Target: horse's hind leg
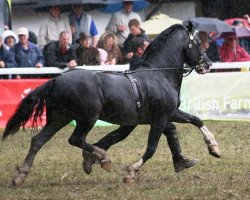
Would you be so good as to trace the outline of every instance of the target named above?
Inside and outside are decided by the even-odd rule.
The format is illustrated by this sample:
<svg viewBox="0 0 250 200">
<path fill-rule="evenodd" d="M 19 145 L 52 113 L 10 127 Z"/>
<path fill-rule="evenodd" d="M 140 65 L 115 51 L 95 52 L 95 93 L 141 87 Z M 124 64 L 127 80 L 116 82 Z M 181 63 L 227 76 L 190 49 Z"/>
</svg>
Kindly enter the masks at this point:
<svg viewBox="0 0 250 200">
<path fill-rule="evenodd" d="M 95 123 L 95 122 L 88 123 L 80 121 L 77 121 L 77 125 L 73 133 L 69 139 L 69 143 L 74 146 L 81 148 L 83 150 L 82 153 L 84 159 L 83 164 L 83 168 L 85 172 L 85 173 L 90 174 L 92 170 L 92 166 L 95 162 L 99 162 L 101 165 L 101 167 L 107 171 L 111 171 L 111 162 L 107 155 L 106 151 L 96 146 L 86 143 L 86 139 L 87 135 L 89 132 L 93 127 Z"/>
<path fill-rule="evenodd" d="M 22 166 L 17 168 L 16 174 L 14 176 L 11 182 L 11 186 L 20 186 L 25 180 L 30 171 L 34 160 L 37 153 L 47 141 L 51 139 L 55 133 L 61 129 L 61 128 L 67 124 L 68 123 L 53 124 L 49 124 L 47 123 L 43 129 L 35 136 L 32 138 L 30 148 L 28 153 Z"/>
<path fill-rule="evenodd" d="M 174 124 L 170 122 L 167 122 L 166 126 L 163 132 L 164 135 L 166 136 L 169 147 L 172 154 L 172 157 L 175 170 L 176 173 L 180 172 L 187 168 L 189 168 L 197 164 L 197 160 L 195 159 L 193 159 L 191 160 L 182 155 L 180 146 L 178 136 L 176 132 L 176 128 Z"/>
<path fill-rule="evenodd" d="M 212 132 L 211 133 L 203 123 L 201 119 L 195 116 L 184 112 L 179 109 L 178 109 L 174 115 L 174 116 L 171 117 L 171 121 L 181 123 L 190 123 L 199 128 L 202 132 L 204 137 L 204 141 L 206 142 L 209 152 L 209 154 L 215 157 L 220 158 L 221 156 L 218 143 L 217 142 Z"/>
</svg>

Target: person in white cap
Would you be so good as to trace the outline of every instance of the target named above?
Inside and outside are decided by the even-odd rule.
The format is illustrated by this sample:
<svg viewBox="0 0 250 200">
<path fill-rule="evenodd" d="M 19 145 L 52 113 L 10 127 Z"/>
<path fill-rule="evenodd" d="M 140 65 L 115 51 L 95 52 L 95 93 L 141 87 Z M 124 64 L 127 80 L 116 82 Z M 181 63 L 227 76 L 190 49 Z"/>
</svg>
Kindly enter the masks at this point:
<svg viewBox="0 0 250 200">
<path fill-rule="evenodd" d="M 121 47 L 122 47 L 125 40 L 128 37 L 129 33 L 129 29 L 128 24 L 131 19 L 137 19 L 140 23 L 141 25 L 141 20 L 140 16 L 136 13 L 132 11 L 133 9 L 133 1 L 129 0 L 124 0 L 123 5 L 123 10 L 113 14 L 107 26 L 106 27 L 106 31 L 113 32 L 116 36 L 118 41 L 118 45 Z"/>
<path fill-rule="evenodd" d="M 20 28 L 19 28 L 17 33 L 19 41 L 13 48 L 12 50 L 13 50 L 15 55 L 15 59 L 17 67 L 34 67 L 39 68 L 43 67 L 44 63 L 44 58 L 42 53 L 39 49 L 35 44 L 28 41 L 29 36 L 29 32 L 27 28 L 23 27 L 22 27 Z"/>
</svg>

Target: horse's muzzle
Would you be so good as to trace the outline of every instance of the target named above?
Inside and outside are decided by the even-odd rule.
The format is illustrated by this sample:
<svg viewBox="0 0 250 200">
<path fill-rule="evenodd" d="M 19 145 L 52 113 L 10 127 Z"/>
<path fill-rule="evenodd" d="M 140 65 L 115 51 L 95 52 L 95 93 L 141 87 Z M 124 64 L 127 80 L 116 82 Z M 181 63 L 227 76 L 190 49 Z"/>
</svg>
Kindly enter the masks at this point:
<svg viewBox="0 0 250 200">
<path fill-rule="evenodd" d="M 210 70 L 211 65 L 212 67 L 212 61 L 205 55 L 202 59 L 200 63 L 198 63 L 200 64 L 196 66 L 196 72 L 200 74 L 205 74 L 209 72 Z"/>
</svg>

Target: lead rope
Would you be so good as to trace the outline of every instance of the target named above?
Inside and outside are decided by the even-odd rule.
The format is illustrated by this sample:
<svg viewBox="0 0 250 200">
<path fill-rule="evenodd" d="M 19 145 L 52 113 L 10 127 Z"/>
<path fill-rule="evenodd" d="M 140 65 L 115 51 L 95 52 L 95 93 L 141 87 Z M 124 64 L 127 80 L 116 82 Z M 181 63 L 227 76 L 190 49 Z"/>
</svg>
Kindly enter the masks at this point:
<svg viewBox="0 0 250 200">
<path fill-rule="evenodd" d="M 194 67 L 190 67 L 190 66 L 187 67 L 183 66 L 185 67 L 181 67 L 175 68 L 177 67 L 167 68 L 161 68 L 145 69 L 138 69 L 133 71 L 127 70 L 120 72 L 113 72 L 116 74 L 130 74 L 138 72 L 149 71 L 161 71 L 179 69 L 188 69 L 188 70 L 187 74 L 184 75 L 183 73 L 183 77 L 187 77 L 195 68 Z"/>
</svg>

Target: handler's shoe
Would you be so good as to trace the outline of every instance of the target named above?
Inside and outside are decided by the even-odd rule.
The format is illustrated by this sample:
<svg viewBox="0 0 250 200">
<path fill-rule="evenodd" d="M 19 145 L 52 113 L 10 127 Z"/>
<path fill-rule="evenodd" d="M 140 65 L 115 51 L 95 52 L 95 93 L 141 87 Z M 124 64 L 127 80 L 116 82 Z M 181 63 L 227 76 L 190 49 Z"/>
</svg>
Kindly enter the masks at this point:
<svg viewBox="0 0 250 200">
<path fill-rule="evenodd" d="M 189 168 L 197 164 L 198 162 L 198 160 L 197 159 L 193 159 L 191 160 L 183 156 L 183 158 L 177 161 L 174 161 L 174 164 L 175 172 L 178 173 L 184 170 L 185 169 Z"/>
</svg>

